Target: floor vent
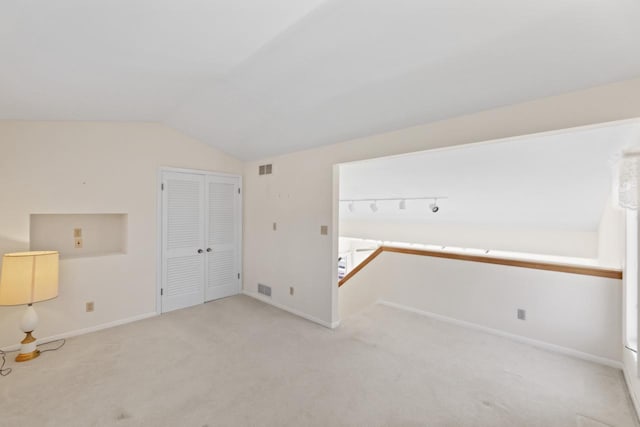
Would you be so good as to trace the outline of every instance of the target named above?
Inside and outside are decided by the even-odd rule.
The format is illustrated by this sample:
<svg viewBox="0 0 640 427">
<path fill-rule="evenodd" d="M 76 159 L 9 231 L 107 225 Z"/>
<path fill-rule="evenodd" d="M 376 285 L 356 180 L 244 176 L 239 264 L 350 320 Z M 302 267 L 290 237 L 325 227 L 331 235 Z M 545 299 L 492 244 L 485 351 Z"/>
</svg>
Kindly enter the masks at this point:
<svg viewBox="0 0 640 427">
<path fill-rule="evenodd" d="M 271 287 L 268 286 L 263 284 L 258 284 L 258 293 L 262 294 L 266 296 L 271 296 Z"/>
</svg>

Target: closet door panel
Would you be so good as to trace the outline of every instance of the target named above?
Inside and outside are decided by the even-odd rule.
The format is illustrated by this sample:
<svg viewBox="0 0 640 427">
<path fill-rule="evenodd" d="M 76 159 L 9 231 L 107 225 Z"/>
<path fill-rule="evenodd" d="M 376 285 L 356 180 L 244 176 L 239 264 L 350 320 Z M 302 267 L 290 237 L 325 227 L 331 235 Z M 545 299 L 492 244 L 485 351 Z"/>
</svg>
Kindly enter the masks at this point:
<svg viewBox="0 0 640 427">
<path fill-rule="evenodd" d="M 237 294 L 240 290 L 239 268 L 240 232 L 240 211 L 239 178 L 231 177 L 209 176 L 207 180 L 207 204 L 208 208 L 207 219 L 207 275 L 205 297 L 207 301 Z"/>
<path fill-rule="evenodd" d="M 204 221 L 205 211 L 205 179 L 203 175 L 183 173 L 166 173 L 162 174 L 164 188 L 162 193 L 163 213 L 162 223 L 163 233 L 162 311 L 165 312 L 198 304 L 204 302 L 205 265 L 206 259 L 203 251 L 205 227 Z"/>
</svg>

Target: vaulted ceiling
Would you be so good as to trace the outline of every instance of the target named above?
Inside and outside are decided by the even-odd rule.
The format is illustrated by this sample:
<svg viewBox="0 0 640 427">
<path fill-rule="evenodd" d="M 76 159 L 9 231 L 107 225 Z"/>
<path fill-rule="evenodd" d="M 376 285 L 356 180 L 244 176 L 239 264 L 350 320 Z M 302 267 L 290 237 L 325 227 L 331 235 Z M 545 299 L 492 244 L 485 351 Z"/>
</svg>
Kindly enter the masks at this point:
<svg viewBox="0 0 640 427">
<path fill-rule="evenodd" d="M 51 120 L 122 120 L 163 122 L 240 158 L 251 159 L 312 147 L 630 78 L 640 75 L 640 3 L 636 0 L 542 0 L 531 2 L 504 0 L 285 0 L 123 0 L 102 1 L 68 0 L 45 1 L 5 0 L 0 5 L 0 119 Z"/>
</svg>

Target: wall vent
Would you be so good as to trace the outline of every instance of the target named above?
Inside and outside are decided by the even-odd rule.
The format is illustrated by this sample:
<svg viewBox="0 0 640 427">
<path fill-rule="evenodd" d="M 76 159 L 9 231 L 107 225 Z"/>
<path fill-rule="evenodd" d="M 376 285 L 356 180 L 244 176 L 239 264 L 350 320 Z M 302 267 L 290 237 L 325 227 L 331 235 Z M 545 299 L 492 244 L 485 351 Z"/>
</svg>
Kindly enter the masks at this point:
<svg viewBox="0 0 640 427">
<path fill-rule="evenodd" d="M 266 296 L 271 296 L 271 287 L 270 287 L 266 285 L 258 283 L 258 293 L 262 294 Z"/>
<path fill-rule="evenodd" d="M 268 164 L 264 165 L 259 165 L 258 171 L 259 175 L 265 175 L 272 174 L 273 168 L 272 164 Z"/>
</svg>

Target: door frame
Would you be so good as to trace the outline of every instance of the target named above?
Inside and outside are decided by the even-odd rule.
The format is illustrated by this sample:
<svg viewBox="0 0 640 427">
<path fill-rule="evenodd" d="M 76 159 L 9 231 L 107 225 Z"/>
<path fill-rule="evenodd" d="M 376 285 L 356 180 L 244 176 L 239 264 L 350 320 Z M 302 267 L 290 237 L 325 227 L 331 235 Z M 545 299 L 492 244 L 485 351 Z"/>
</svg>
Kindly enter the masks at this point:
<svg viewBox="0 0 640 427">
<path fill-rule="evenodd" d="M 163 217 L 162 194 L 163 174 L 166 172 L 197 174 L 205 176 L 209 175 L 223 177 L 237 178 L 239 182 L 240 196 L 238 203 L 239 228 L 237 261 L 240 269 L 240 293 L 244 290 L 243 241 L 243 232 L 244 224 L 243 205 L 244 200 L 243 179 L 242 175 L 213 171 L 162 166 L 157 170 L 156 189 L 156 291 L 156 299 L 155 310 L 157 315 L 162 314 L 162 298 L 161 294 L 162 284 L 163 253 L 162 234 L 162 221 Z"/>
</svg>

